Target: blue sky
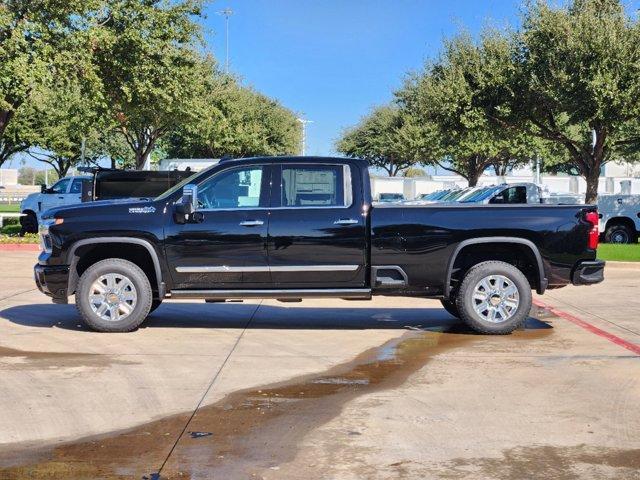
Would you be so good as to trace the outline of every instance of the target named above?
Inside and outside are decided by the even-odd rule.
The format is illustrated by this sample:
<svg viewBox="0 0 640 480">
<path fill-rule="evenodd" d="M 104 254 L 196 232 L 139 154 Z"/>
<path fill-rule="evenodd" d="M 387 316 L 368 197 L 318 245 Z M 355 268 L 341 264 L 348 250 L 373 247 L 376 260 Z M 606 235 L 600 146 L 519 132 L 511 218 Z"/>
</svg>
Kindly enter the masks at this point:
<svg viewBox="0 0 640 480">
<path fill-rule="evenodd" d="M 343 128 L 354 124 L 374 106 L 391 100 L 393 90 L 401 86 L 406 72 L 421 68 L 427 58 L 437 56 L 444 39 L 463 29 L 476 34 L 484 25 L 502 26 L 518 24 L 520 1 L 501 0 L 217 0 L 207 7 L 205 24 L 207 45 L 223 66 L 225 52 L 224 17 L 216 13 L 228 6 L 235 12 L 230 19 L 230 70 L 241 77 L 245 83 L 270 96 L 278 99 L 287 107 L 315 122 L 308 126 L 307 155 L 326 155 L 334 153 L 333 146 Z"/>
<path fill-rule="evenodd" d="M 284 105 L 314 122 L 307 127 L 307 155 L 332 155 L 334 143 L 344 128 L 353 125 L 375 105 L 390 101 L 393 90 L 400 87 L 407 72 L 420 69 L 426 60 L 437 56 L 445 39 L 462 30 L 476 34 L 485 26 L 502 27 L 518 25 L 521 0 L 218 0 L 207 4 L 204 21 L 206 49 L 212 51 L 223 67 L 225 55 L 225 20 L 218 12 L 229 6 L 234 12 L 230 20 L 230 46 L 231 72 L 242 78 L 243 82 L 272 97 L 279 99 Z M 638 0 L 628 0 L 630 14 L 640 7 Z M 8 167 L 19 167 L 19 159 L 15 159 Z M 29 165 L 40 167 L 42 163 L 26 160 Z"/>
</svg>

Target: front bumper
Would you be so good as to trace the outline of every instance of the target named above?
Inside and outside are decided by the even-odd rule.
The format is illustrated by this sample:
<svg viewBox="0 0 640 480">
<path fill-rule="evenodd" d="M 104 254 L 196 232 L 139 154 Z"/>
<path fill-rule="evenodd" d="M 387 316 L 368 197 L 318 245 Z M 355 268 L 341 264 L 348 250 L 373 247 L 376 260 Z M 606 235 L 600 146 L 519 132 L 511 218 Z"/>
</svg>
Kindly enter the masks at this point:
<svg viewBox="0 0 640 480">
<path fill-rule="evenodd" d="M 572 279 L 572 283 L 575 285 L 589 285 L 599 283 L 604 280 L 604 273 L 605 261 L 599 260 L 594 260 L 592 261 L 584 261 L 580 262 L 573 272 Z"/>
<path fill-rule="evenodd" d="M 54 303 L 68 303 L 68 292 L 69 266 L 48 266 L 37 264 L 34 267 L 34 276 L 37 287 L 43 293 L 51 297 Z"/>
</svg>

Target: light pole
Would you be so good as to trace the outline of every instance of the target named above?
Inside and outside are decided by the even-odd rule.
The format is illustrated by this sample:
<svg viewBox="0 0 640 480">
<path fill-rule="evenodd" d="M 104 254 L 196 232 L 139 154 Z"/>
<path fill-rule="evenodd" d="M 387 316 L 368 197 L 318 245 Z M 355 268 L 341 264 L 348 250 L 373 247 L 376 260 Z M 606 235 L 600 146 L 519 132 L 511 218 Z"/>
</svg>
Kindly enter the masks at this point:
<svg viewBox="0 0 640 480">
<path fill-rule="evenodd" d="M 302 125 L 302 138 L 301 155 L 304 156 L 306 155 L 306 125 L 309 123 L 314 123 L 312 122 L 314 121 L 301 118 L 297 118 L 297 121 L 301 123 Z"/>
<path fill-rule="evenodd" d="M 229 20 L 230 16 L 235 12 L 230 8 L 228 7 L 223 10 L 216 13 L 220 14 L 218 15 L 223 15 L 225 18 L 225 46 L 226 54 L 225 69 L 225 73 L 228 74 L 229 72 Z"/>
</svg>

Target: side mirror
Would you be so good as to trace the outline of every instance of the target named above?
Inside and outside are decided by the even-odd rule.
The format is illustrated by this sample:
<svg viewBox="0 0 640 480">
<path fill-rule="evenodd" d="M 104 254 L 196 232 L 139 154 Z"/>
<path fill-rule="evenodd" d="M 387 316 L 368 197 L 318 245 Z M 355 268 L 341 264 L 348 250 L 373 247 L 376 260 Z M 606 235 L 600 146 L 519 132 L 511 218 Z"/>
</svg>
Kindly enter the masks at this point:
<svg viewBox="0 0 640 480">
<path fill-rule="evenodd" d="M 40 187 L 40 193 L 47 193 L 47 185 L 45 184 L 41 184 Z"/>
<path fill-rule="evenodd" d="M 198 189 L 197 185 L 193 184 L 188 184 L 183 187 L 183 195 L 180 203 L 186 206 L 186 214 L 192 214 L 197 210 L 198 202 L 197 198 L 198 194 Z"/>
<path fill-rule="evenodd" d="M 197 211 L 197 197 L 198 187 L 194 184 L 188 184 L 183 187 L 182 198 L 175 204 L 175 222 L 182 224 L 187 223 L 188 219 Z"/>
</svg>

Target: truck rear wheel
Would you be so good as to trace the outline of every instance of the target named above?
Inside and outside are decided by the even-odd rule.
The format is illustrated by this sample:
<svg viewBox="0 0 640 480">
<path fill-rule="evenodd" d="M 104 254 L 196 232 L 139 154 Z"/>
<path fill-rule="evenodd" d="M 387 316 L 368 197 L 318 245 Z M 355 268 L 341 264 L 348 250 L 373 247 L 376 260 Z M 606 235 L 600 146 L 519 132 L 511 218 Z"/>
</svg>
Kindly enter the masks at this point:
<svg viewBox="0 0 640 480">
<path fill-rule="evenodd" d="M 149 313 L 152 305 L 153 295 L 148 278 L 142 269 L 130 261 L 117 258 L 110 258 L 98 262 L 88 268 L 81 276 L 76 293 L 76 306 L 85 324 L 94 330 L 102 332 L 128 332 L 134 330 L 142 323 Z"/>
<path fill-rule="evenodd" d="M 475 331 L 488 334 L 508 334 L 522 325 L 526 320 L 531 309 L 532 299 L 531 287 L 525 275 L 517 268 L 510 264 L 499 261 L 485 261 L 471 268 L 465 276 L 460 286 L 456 300 L 461 319 Z"/>
<path fill-rule="evenodd" d="M 629 226 L 622 224 L 614 224 L 607 227 L 604 237 L 606 243 L 628 244 L 631 243 L 637 243 L 637 236 L 636 232 L 632 230 Z"/>
</svg>

